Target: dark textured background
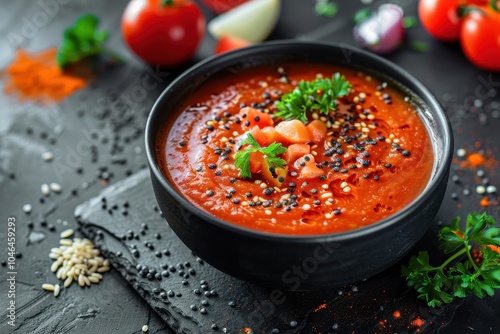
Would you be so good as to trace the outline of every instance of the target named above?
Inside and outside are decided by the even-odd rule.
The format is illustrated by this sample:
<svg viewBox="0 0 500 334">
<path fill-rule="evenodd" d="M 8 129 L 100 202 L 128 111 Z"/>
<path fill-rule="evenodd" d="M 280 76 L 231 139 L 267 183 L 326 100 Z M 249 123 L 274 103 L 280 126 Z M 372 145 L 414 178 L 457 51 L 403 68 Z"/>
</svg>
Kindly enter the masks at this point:
<svg viewBox="0 0 500 334">
<path fill-rule="evenodd" d="M 6 260 L 6 223 L 8 217 L 16 217 L 18 258 L 16 294 L 17 318 L 15 333 L 140 333 L 142 325 L 148 324 L 151 333 L 171 333 L 163 317 L 175 330 L 197 333 L 212 332 L 211 324 L 217 324 L 218 331 L 239 332 L 248 326 L 256 332 L 269 332 L 273 330 L 308 333 L 349 332 L 414 332 L 419 328 L 410 324 L 417 316 L 425 320 L 422 332 L 439 331 L 443 333 L 499 332 L 499 296 L 480 301 L 472 297 L 436 311 L 427 308 L 399 277 L 399 264 L 370 280 L 332 291 L 303 294 L 290 292 L 285 303 L 274 309 L 267 303 L 269 291 L 225 276 L 202 263 L 179 243 L 154 209 L 154 202 L 145 173 L 136 175 L 135 180 L 128 180 L 117 189 L 103 185 L 102 178 L 114 183 L 144 168 L 143 127 L 151 105 L 164 87 L 182 70 L 155 70 L 144 66 L 126 50 L 119 32 L 119 20 L 126 1 L 61 1 L 61 5 L 43 6 L 57 1 L 15 1 L 0 0 L 0 68 L 4 67 L 12 60 L 15 48 L 20 47 L 36 52 L 59 44 L 62 30 L 84 12 L 93 12 L 101 18 L 101 26 L 111 32 L 108 47 L 124 56 L 126 61 L 122 66 L 100 68 L 94 84 L 58 104 L 46 106 L 17 102 L 14 97 L 0 95 L 0 220 L 5 229 L 0 234 L 0 261 Z M 388 57 L 409 71 L 430 88 L 445 106 L 455 133 L 456 147 L 485 153 L 488 157 L 499 158 L 500 127 L 498 99 L 500 76 L 478 70 L 469 64 L 455 44 L 448 45 L 432 40 L 420 26 L 409 31 L 408 40 L 426 41 L 431 49 L 426 53 L 415 52 L 407 45 Z M 117 269 L 105 274 L 102 283 L 85 289 L 73 285 L 57 298 L 41 289 L 41 283 L 58 281 L 50 270 L 49 250 L 58 244 L 59 234 L 64 229 L 77 226 L 73 213 L 77 206 L 104 190 L 119 208 L 114 216 L 104 215 L 92 201 L 82 208 L 83 230 L 107 251 Z M 312 11 L 313 0 L 284 0 L 280 20 L 271 38 L 295 38 L 352 43 L 352 15 L 362 4 L 358 1 L 341 1 L 339 15 L 332 19 L 316 17 Z M 447 196 L 434 225 L 414 250 L 429 248 L 435 253 L 437 222 L 447 222 L 456 215 L 483 209 L 479 206 L 480 196 L 473 190 L 482 180 L 476 176 L 477 170 L 459 166 L 456 160 L 451 175 L 460 175 L 460 183 L 450 182 Z M 149 228 L 136 244 L 141 253 L 140 263 L 158 267 L 165 263 L 176 267 L 176 272 L 159 284 L 139 277 L 130 265 L 127 250 L 132 244 L 112 237 L 130 229 L 139 232 L 141 222 L 147 222 Z M 6 322 L 6 267 L 1 267 L 0 287 L 0 334 L 14 330 Z M 41 203 L 40 184 L 58 181 L 63 187 L 62 194 L 52 194 Z M 194 61 L 207 57 L 212 53 L 214 41 L 208 34 Z M 494 161 L 483 168 L 491 184 L 500 185 L 497 165 Z M 172 255 L 159 258 L 143 247 L 146 240 L 153 240 L 157 250 L 169 249 Z M 200 280 L 206 280 L 217 296 L 197 296 L 192 290 L 200 287 Z M 183 286 L 178 265 L 187 261 L 195 271 Z M 409 14 L 415 14 L 416 1 L 398 1 Z M 159 86 L 146 91 L 142 82 L 145 78 L 157 80 Z M 56 157 L 52 163 L 43 162 L 40 156 L 44 151 L 52 151 Z M 130 214 L 124 218 L 119 212 L 126 200 L 130 203 Z M 33 204 L 33 212 L 28 215 L 22 212 L 22 205 Z M 166 290 L 166 299 L 153 292 L 155 287 Z M 498 206 L 491 206 L 486 210 L 498 218 Z M 209 302 L 204 316 L 200 311 L 203 299 Z M 42 222 L 54 225 L 55 231 L 50 231 Z M 392 315 L 397 309 L 402 314 L 398 319 Z M 465 188 L 472 190 L 469 196 L 462 195 Z M 118 249 L 125 255 L 118 258 L 114 256 Z M 154 239 L 154 233 L 161 233 L 161 240 Z M 167 296 L 169 288 L 174 291 L 174 297 Z M 236 307 L 227 306 L 231 300 Z"/>
</svg>

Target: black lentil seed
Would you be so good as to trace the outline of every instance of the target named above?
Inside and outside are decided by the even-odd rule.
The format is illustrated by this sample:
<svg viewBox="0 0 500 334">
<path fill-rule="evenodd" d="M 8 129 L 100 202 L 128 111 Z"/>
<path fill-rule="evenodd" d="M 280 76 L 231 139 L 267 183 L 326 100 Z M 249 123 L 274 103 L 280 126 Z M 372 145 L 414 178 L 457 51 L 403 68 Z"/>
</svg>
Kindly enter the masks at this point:
<svg viewBox="0 0 500 334">
<path fill-rule="evenodd" d="M 340 215 L 341 214 L 341 210 L 337 209 L 336 209 L 332 212 L 336 215 Z"/>
<path fill-rule="evenodd" d="M 410 151 L 406 150 L 404 150 L 401 152 L 403 156 L 410 156 L 411 155 Z"/>
</svg>

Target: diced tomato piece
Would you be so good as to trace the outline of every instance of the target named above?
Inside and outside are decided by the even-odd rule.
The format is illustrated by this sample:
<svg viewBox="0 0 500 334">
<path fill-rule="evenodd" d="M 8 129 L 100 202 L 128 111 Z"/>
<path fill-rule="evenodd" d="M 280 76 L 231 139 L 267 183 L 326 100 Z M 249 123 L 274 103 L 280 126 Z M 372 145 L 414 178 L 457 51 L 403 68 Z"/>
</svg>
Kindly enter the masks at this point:
<svg viewBox="0 0 500 334">
<path fill-rule="evenodd" d="M 253 126 L 249 132 L 261 146 L 267 146 L 269 145 L 268 140 L 264 132 L 256 125 L 254 126 Z M 247 135 L 246 132 L 243 136 L 244 139 L 247 139 Z"/>
<path fill-rule="evenodd" d="M 308 131 L 310 137 L 315 144 L 319 144 L 323 142 L 326 138 L 327 128 L 326 123 L 318 119 L 310 122 L 306 125 L 306 127 Z"/>
<path fill-rule="evenodd" d="M 219 39 L 215 49 L 215 54 L 219 54 L 225 52 L 237 49 L 251 45 L 251 43 L 243 39 L 237 37 L 225 35 Z"/>
<path fill-rule="evenodd" d="M 261 129 L 263 133 L 267 140 L 266 146 L 274 142 L 285 144 L 287 144 L 288 143 L 286 139 L 279 133 L 276 130 L 273 126 L 268 126 Z"/>
<path fill-rule="evenodd" d="M 262 169 L 262 163 L 263 165 L 264 158 L 263 154 L 260 152 L 253 152 L 251 153 L 250 154 L 250 170 L 252 174 L 259 173 Z"/>
<path fill-rule="evenodd" d="M 284 158 L 289 164 L 294 162 L 299 158 L 310 153 L 311 150 L 310 145 L 306 144 L 293 144 L 288 147 L 286 152 L 284 154 Z"/>
<path fill-rule="evenodd" d="M 251 128 L 256 125 L 261 128 L 268 126 L 272 126 L 274 123 L 270 114 L 264 113 L 257 109 L 249 107 L 245 107 L 240 110 L 239 115 L 240 113 L 241 123 L 242 129 L 246 131 L 247 129 Z"/>
<path fill-rule="evenodd" d="M 275 128 L 278 133 L 279 133 L 287 140 L 291 143 L 306 143 L 311 141 L 308 131 L 304 123 L 298 120 L 290 120 L 288 121 L 283 121 L 278 124 Z"/>
<path fill-rule="evenodd" d="M 280 187 L 284 181 L 287 174 L 288 168 L 288 166 L 283 167 L 285 168 L 275 167 L 273 168 L 274 172 L 275 173 L 272 172 L 270 167 L 266 160 L 264 159 L 262 163 L 261 175 L 267 182 L 268 183 L 273 186 Z"/>
<path fill-rule="evenodd" d="M 295 161 L 294 166 L 296 169 L 300 170 L 300 178 L 311 179 L 316 178 L 324 174 L 323 170 L 316 166 L 316 163 L 312 154 L 306 154 Z"/>
</svg>

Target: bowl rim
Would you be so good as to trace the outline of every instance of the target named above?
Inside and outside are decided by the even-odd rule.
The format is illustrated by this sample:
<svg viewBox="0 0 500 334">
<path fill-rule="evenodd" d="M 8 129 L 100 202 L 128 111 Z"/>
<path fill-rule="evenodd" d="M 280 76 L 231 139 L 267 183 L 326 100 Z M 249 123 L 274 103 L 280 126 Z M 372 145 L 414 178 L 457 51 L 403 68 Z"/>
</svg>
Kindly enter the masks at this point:
<svg viewBox="0 0 500 334">
<path fill-rule="evenodd" d="M 426 86 L 403 68 L 388 60 L 372 53 L 344 43 L 290 40 L 278 40 L 265 42 L 217 55 L 211 56 L 195 64 L 176 77 L 163 91 L 152 106 L 145 128 L 145 145 L 147 158 L 150 171 L 171 196 L 186 209 L 217 227 L 248 237 L 257 238 L 263 241 L 288 241 L 297 243 L 314 241 L 321 242 L 338 242 L 353 239 L 366 237 L 390 227 L 410 215 L 415 208 L 421 206 L 436 190 L 448 173 L 453 154 L 453 134 L 449 120 L 440 103 Z M 366 226 L 351 230 L 326 234 L 299 235 L 270 233 L 244 227 L 222 220 L 197 207 L 178 192 L 174 188 L 160 170 L 159 165 L 155 158 L 155 147 L 158 131 L 153 131 L 153 122 L 173 87 L 188 77 L 193 78 L 193 72 L 200 76 L 204 67 L 231 59 L 245 56 L 274 48 L 283 48 L 288 47 L 324 47 L 345 50 L 380 63 L 381 67 L 388 67 L 402 76 L 413 86 L 421 92 L 415 95 L 423 100 L 423 96 L 428 100 L 425 104 L 432 110 L 432 114 L 443 131 L 443 143 L 444 141 L 442 163 L 433 168 L 433 174 L 423 191 L 407 205 L 402 209 L 381 220 Z M 364 66 L 365 70 L 378 70 L 375 68 L 368 68 Z M 409 88 L 404 83 L 403 87 Z M 151 140 L 153 145 L 148 144 Z M 358 66 L 363 69 L 362 65 Z"/>
</svg>

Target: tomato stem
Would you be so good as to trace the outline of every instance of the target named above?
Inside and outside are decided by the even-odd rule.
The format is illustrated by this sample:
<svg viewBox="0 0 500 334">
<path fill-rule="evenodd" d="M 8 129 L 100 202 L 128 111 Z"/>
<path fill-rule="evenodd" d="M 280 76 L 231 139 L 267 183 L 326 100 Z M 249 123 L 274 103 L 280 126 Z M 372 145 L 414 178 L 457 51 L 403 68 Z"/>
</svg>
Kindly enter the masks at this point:
<svg viewBox="0 0 500 334">
<path fill-rule="evenodd" d="M 161 0 L 161 4 L 163 7 L 166 6 L 172 6 L 174 4 L 174 0 Z"/>
<path fill-rule="evenodd" d="M 462 18 L 474 12 L 475 12 L 479 13 L 483 15 L 486 15 L 486 12 L 482 9 L 478 7 L 471 5 L 462 5 L 464 6 L 459 6 L 457 9 L 457 13 L 460 18 Z"/>
<path fill-rule="evenodd" d="M 490 0 L 490 6 L 494 11 L 499 12 L 500 12 L 500 1 L 498 0 Z"/>
</svg>

